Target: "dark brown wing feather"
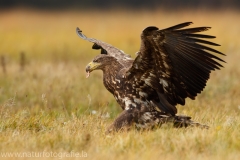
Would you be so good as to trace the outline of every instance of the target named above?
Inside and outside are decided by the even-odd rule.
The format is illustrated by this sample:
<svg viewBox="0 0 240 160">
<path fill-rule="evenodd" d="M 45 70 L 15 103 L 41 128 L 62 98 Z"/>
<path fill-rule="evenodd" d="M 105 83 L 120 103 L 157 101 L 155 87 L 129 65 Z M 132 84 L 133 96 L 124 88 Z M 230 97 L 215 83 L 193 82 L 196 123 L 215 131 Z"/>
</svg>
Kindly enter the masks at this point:
<svg viewBox="0 0 240 160">
<path fill-rule="evenodd" d="M 160 94 L 163 94 L 171 105 L 179 104 L 184 105 L 187 97 L 194 99 L 205 87 L 211 71 L 223 67 L 218 61 L 225 62 L 213 54 L 211 53 L 224 54 L 205 45 L 218 46 L 218 44 L 202 39 L 216 38 L 213 36 L 195 33 L 208 30 L 211 27 L 202 27 L 183 29 L 182 28 L 190 25 L 192 22 L 186 22 L 166 29 L 160 30 L 156 27 L 149 27 L 143 30 L 141 37 L 141 48 L 131 68 L 126 72 L 126 76 L 131 80 L 134 75 L 140 76 L 149 71 L 151 71 L 151 73 L 145 82 L 153 88 Z M 174 115 L 174 109 L 164 110 Z"/>
</svg>

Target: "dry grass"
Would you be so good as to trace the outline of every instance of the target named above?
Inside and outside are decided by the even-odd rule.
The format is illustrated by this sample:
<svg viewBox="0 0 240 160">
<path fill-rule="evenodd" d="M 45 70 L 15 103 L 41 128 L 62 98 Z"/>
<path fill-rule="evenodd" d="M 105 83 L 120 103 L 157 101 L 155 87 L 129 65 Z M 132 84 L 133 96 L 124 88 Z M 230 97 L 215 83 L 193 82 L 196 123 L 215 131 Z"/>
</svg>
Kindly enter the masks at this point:
<svg viewBox="0 0 240 160">
<path fill-rule="evenodd" d="M 165 11 L 114 11 L 105 12 L 95 11 L 63 12 L 37 12 L 20 10 L 0 11 L 0 54 L 5 58 L 6 66 L 6 73 L 0 72 L 0 119 L 0 152 L 47 152 L 86 152 L 89 159 L 203 159 L 240 159 L 240 103 L 239 98 L 240 94 L 239 87 L 240 67 L 239 60 L 240 42 L 239 38 L 240 32 L 239 12 L 228 11 L 214 12 L 198 10 L 180 11 L 170 13 Z M 121 111 L 113 98 L 103 87 L 100 72 L 94 72 L 89 79 L 85 79 L 84 67 L 99 52 L 91 50 L 91 44 L 79 39 L 75 33 L 75 29 L 78 25 L 86 35 L 100 39 L 110 43 L 132 55 L 138 50 L 140 41 L 139 35 L 145 26 L 154 25 L 163 28 L 185 21 L 193 21 L 195 26 L 207 25 L 214 28 L 206 33 L 218 36 L 215 42 L 222 44 L 219 50 L 227 54 L 225 68 L 212 74 L 205 90 L 195 101 L 188 100 L 186 106 L 179 106 L 179 113 L 192 116 L 194 120 L 210 125 L 210 130 L 203 130 L 198 128 L 176 129 L 168 125 L 152 131 L 139 131 L 135 130 L 106 136 L 104 133 L 106 128 Z M 21 52 L 26 53 L 26 68 L 21 72 L 19 61 Z"/>
</svg>

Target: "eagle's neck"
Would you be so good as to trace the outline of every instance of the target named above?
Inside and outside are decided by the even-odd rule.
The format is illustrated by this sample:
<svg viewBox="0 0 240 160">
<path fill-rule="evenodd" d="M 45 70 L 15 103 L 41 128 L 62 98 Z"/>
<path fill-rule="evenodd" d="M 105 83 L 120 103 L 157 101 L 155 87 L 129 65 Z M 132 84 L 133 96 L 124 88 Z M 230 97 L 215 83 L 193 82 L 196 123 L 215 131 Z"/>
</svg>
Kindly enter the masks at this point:
<svg viewBox="0 0 240 160">
<path fill-rule="evenodd" d="M 120 71 L 123 67 L 120 63 L 116 61 L 112 61 L 111 63 L 113 64 L 105 66 L 102 70 L 103 70 L 103 81 L 104 85 L 108 91 L 112 93 L 113 95 L 115 90 L 116 90 L 117 84 L 119 84 L 119 75 L 118 75 Z"/>
</svg>

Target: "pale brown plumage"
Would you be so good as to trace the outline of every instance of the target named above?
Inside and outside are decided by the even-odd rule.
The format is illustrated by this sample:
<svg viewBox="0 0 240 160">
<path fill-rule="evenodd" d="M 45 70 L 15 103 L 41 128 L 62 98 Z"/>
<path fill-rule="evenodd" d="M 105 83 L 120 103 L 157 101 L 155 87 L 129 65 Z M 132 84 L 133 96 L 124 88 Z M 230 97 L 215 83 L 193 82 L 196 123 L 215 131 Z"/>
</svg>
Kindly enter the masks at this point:
<svg viewBox="0 0 240 160">
<path fill-rule="evenodd" d="M 214 36 L 195 33 L 208 30 L 211 27 L 202 27 L 181 29 L 193 23 L 187 22 L 161 30 L 153 26 L 145 28 L 141 35 L 141 44 L 140 49 L 137 53 L 137 57 L 134 60 L 122 51 L 104 42 L 92 38 L 88 38 L 82 34 L 81 30 L 77 28 L 77 33 L 80 37 L 93 43 L 93 49 L 101 49 L 101 54 L 94 58 L 93 62 L 88 65 L 86 69 L 87 73 L 100 68 L 103 72 L 103 81 L 105 86 L 113 95 L 124 111 L 116 120 L 113 124 L 111 128 L 117 130 L 134 122 L 138 126 L 144 128 L 148 126 L 153 126 L 162 122 L 161 118 L 170 117 L 177 121 L 181 118 L 193 123 L 189 118 L 176 116 L 177 111 L 176 106 L 178 104 L 184 105 L 187 97 L 194 99 L 204 88 L 212 70 L 219 69 L 223 66 L 218 62 L 225 62 L 214 54 L 224 54 L 205 45 L 219 46 L 218 44 L 205 40 L 215 38 Z"/>
</svg>

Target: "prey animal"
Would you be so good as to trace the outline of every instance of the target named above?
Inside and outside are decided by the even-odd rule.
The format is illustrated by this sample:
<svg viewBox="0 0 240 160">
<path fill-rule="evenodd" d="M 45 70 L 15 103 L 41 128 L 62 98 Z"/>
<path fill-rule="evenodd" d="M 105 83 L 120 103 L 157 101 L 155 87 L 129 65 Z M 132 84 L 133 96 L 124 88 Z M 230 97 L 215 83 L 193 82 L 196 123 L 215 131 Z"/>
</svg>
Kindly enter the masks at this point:
<svg viewBox="0 0 240 160">
<path fill-rule="evenodd" d="M 161 30 L 154 26 L 147 27 L 142 31 L 140 48 L 136 55 L 135 60 L 121 50 L 111 45 L 96 39 L 86 37 L 78 27 L 76 30 L 78 36 L 83 39 L 93 43 L 92 48 L 101 50 L 101 54 L 97 55 L 86 67 L 87 78 L 93 70 L 103 70 L 103 83 L 106 88 L 114 97 L 123 110 L 107 130 L 107 132 L 116 131 L 123 129 L 127 129 L 134 124 L 139 128 L 151 128 L 167 122 L 173 122 L 174 126 L 178 127 L 195 125 L 205 127 L 207 127 L 191 120 L 191 117 L 178 115 L 176 105 L 185 105 L 185 100 L 187 97 L 194 100 L 197 95 L 203 91 L 210 76 L 211 71 L 224 67 L 220 64 L 225 61 L 216 56 L 224 54 L 210 47 L 219 45 L 208 40 L 216 37 L 214 36 L 197 33 L 210 29 L 210 27 L 204 27 L 184 28 L 192 24 L 192 22 L 186 22 Z"/>
</svg>

